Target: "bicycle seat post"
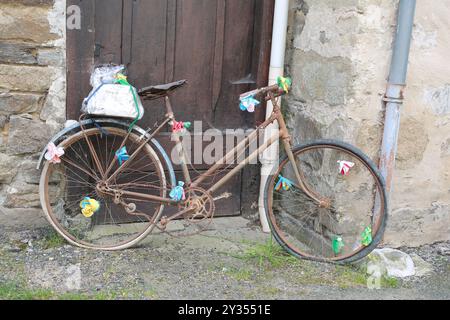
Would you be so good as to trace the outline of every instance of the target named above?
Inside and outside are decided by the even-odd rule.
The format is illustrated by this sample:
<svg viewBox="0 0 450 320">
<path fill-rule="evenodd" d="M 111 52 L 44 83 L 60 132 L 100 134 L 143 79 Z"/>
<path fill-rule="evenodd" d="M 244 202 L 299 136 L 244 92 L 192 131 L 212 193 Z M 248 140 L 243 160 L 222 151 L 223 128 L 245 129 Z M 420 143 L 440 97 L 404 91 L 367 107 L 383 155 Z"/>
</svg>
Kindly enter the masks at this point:
<svg viewBox="0 0 450 320">
<path fill-rule="evenodd" d="M 165 98 L 166 109 L 167 113 L 167 117 L 171 119 L 173 119 L 174 115 L 173 109 L 170 101 L 169 95 L 166 95 Z"/>
<path fill-rule="evenodd" d="M 178 152 L 179 159 L 181 160 L 183 172 L 184 177 L 186 186 L 190 186 L 192 180 L 187 165 L 188 162 L 183 148 L 181 136 L 177 134 L 173 134 L 172 137 L 172 141 L 175 142 L 176 147 Z M 172 106 L 170 100 L 168 93 L 165 97 L 166 108 L 167 112 L 166 117 L 171 120 L 170 125 L 171 123 L 176 121 Z"/>
</svg>

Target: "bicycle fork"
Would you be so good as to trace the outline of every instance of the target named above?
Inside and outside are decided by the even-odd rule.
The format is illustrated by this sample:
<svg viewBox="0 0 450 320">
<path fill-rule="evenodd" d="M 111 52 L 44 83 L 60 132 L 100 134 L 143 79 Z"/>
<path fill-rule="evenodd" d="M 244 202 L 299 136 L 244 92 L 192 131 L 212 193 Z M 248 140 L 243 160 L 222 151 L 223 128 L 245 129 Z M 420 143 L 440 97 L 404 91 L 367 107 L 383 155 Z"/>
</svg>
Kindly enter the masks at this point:
<svg viewBox="0 0 450 320">
<path fill-rule="evenodd" d="M 289 132 L 284 118 L 282 114 L 281 109 L 273 95 L 271 97 L 272 103 L 274 107 L 274 116 L 278 123 L 280 128 L 280 137 L 289 160 L 291 162 L 298 185 L 295 185 L 296 188 L 303 190 L 304 193 L 318 204 L 320 208 L 324 208 L 328 209 L 331 208 L 331 200 L 327 198 L 323 198 L 315 192 L 311 190 L 304 181 L 306 181 L 304 177 L 292 151 L 293 146 L 292 142 L 292 138 Z"/>
</svg>

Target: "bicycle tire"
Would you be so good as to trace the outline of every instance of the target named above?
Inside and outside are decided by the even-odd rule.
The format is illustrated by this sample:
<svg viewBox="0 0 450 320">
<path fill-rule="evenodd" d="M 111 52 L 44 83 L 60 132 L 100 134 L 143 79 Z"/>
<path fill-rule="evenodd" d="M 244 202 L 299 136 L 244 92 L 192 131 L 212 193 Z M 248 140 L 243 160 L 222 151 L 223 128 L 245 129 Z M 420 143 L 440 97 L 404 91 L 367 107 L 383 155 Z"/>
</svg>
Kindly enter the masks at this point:
<svg viewBox="0 0 450 320">
<path fill-rule="evenodd" d="M 293 154 L 297 154 L 303 150 L 311 148 L 335 147 L 351 154 L 365 164 L 380 187 L 382 196 L 381 202 L 384 209 L 380 218 L 379 226 L 374 235 L 371 244 L 354 254 L 344 259 L 338 259 L 334 260 L 308 256 L 301 253 L 291 247 L 287 242 L 283 240 L 283 236 L 279 234 L 277 226 L 275 226 L 274 217 L 269 202 L 269 198 L 272 193 L 274 182 L 276 179 L 275 174 L 268 177 L 265 188 L 265 200 L 264 198 L 266 216 L 272 233 L 277 242 L 288 252 L 292 255 L 300 259 L 310 260 L 340 264 L 352 263 L 360 260 L 364 258 L 378 246 L 382 239 L 386 226 L 388 218 L 388 200 L 385 181 L 381 174 L 371 159 L 359 149 L 349 144 L 340 141 L 326 139 L 328 140 L 320 140 L 312 141 L 292 147 Z M 281 164 L 286 163 L 288 159 L 287 155 L 280 159 Z"/>
<path fill-rule="evenodd" d="M 155 213 L 152 221 L 145 222 L 149 225 L 130 239 L 125 242 L 114 245 L 106 246 L 93 244 L 81 240 L 66 230 L 62 224 L 58 221 L 57 214 L 53 211 L 52 204 L 50 200 L 50 177 L 52 173 L 51 162 L 46 162 L 42 171 L 39 188 L 41 204 L 46 218 L 49 223 L 57 232 L 60 235 L 71 244 L 86 249 L 90 249 L 108 251 L 114 251 L 126 249 L 136 245 L 148 236 L 154 229 L 162 214 L 164 209 L 164 205 L 160 206 Z M 161 187 L 165 195 L 166 191 L 166 178 L 164 173 L 164 169 L 159 158 L 151 146 L 147 144 L 144 149 L 148 156 L 152 158 L 158 175 L 160 176 L 162 185 Z M 85 134 L 89 136 L 100 133 L 100 129 L 95 128 L 76 133 L 68 137 L 58 145 L 66 148 L 75 142 L 83 140 Z M 127 131 L 116 128 L 108 127 L 106 130 L 113 134 L 115 133 L 123 136 L 127 135 Z M 136 141 L 139 141 L 139 136 L 132 134 L 130 137 Z"/>
</svg>

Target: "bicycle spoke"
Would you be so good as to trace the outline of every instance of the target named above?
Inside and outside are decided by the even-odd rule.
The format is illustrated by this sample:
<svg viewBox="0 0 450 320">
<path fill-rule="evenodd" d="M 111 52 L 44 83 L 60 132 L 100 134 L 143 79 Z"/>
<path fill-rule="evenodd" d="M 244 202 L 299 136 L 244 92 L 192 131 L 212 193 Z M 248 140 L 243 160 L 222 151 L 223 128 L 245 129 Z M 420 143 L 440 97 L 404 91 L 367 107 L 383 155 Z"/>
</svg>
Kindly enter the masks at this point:
<svg viewBox="0 0 450 320">
<path fill-rule="evenodd" d="M 46 198 L 49 198 L 50 186 L 59 191 L 60 197 L 46 203 L 46 212 L 55 223 L 58 231 L 74 244 L 90 248 L 107 249 L 123 248 L 134 244 L 142 234 L 153 228 L 152 222 L 162 214 L 163 204 L 123 197 L 119 199 L 120 204 L 116 205 L 114 195 L 97 189 L 97 185 L 102 182 L 101 178 L 101 171 L 105 171 L 111 163 L 118 169 L 118 164 L 115 157 L 119 142 L 123 143 L 129 151 L 136 154 L 134 158 L 127 162 L 127 167 L 111 181 L 117 183 L 109 185 L 118 191 L 132 190 L 142 194 L 164 196 L 167 191 L 164 173 L 154 151 L 148 146 L 142 147 L 138 136 L 116 128 L 104 128 L 110 133 L 106 136 L 96 129 L 87 130 L 82 134 L 78 134 L 68 138 L 63 143 L 66 153 L 62 159 L 62 163 L 55 165 L 50 164 L 45 167 L 43 174 L 47 175 L 45 188 Z M 136 205 L 136 210 L 130 211 L 126 204 L 132 204 Z M 95 156 L 101 167 L 99 171 L 96 167 Z M 90 151 L 92 147 L 96 150 L 96 154 Z M 85 207 L 81 208 L 82 201 Z"/>
<path fill-rule="evenodd" d="M 270 202 L 269 215 L 278 240 L 284 243 L 294 252 L 300 256 L 329 261 L 348 259 L 362 251 L 366 251 L 365 246 L 357 245 L 362 234 L 367 226 L 371 226 L 375 232 L 382 222 L 371 219 L 376 204 L 377 194 L 383 189 L 379 179 L 373 173 L 373 168 L 364 162 L 357 156 L 343 147 L 323 146 L 313 147 L 296 150 L 294 156 L 295 163 L 285 160 L 281 163 L 278 173 L 273 176 L 269 186 Z M 302 183 L 308 192 L 294 184 L 287 190 L 276 191 L 274 188 L 281 176 L 291 181 L 296 181 L 293 168 L 294 164 L 298 169 L 303 179 Z M 339 171 L 338 162 L 343 160 L 354 163 L 354 168 L 344 177 Z M 322 201 L 320 203 L 309 197 L 309 192 Z M 378 204 L 381 210 L 385 209 L 382 204 Z"/>
</svg>

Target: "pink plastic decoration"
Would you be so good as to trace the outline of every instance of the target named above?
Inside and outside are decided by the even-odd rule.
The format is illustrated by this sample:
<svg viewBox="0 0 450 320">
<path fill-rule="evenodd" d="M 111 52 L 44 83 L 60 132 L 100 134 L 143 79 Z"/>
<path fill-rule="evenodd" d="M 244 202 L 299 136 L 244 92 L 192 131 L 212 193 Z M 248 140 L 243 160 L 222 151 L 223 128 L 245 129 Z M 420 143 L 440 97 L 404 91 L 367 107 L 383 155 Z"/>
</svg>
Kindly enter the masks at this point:
<svg viewBox="0 0 450 320">
<path fill-rule="evenodd" d="M 53 164 L 57 164 L 61 163 L 61 157 L 65 154 L 64 149 L 60 147 L 56 147 L 56 145 L 52 142 L 48 145 L 47 150 L 47 151 L 45 155 L 45 159 L 49 161 L 49 162 Z"/>
<path fill-rule="evenodd" d="M 352 168 L 355 166 L 355 163 L 354 163 L 347 161 L 338 161 L 339 165 L 339 171 L 343 176 L 347 176 Z"/>
<path fill-rule="evenodd" d="M 180 132 L 184 130 L 184 123 L 182 122 L 173 121 L 172 131 L 175 133 Z"/>
</svg>

